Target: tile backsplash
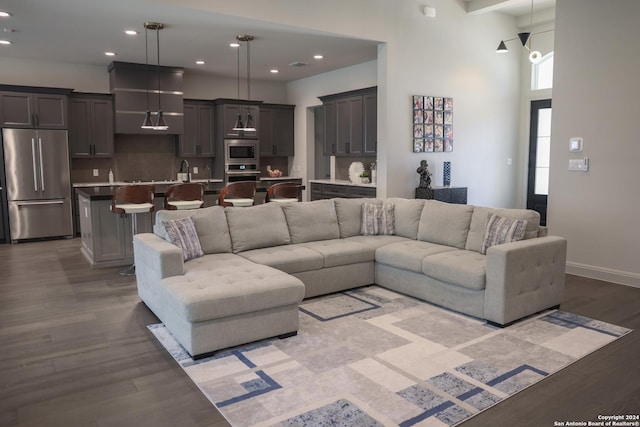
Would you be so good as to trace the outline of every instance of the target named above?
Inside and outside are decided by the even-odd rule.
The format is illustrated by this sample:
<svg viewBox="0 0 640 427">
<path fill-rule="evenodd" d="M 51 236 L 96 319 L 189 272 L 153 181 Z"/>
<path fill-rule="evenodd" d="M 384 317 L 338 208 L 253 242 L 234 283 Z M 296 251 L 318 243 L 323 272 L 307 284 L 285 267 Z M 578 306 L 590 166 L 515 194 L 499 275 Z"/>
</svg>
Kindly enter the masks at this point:
<svg viewBox="0 0 640 427">
<path fill-rule="evenodd" d="M 188 161 L 190 168 L 198 167 L 198 174 L 192 174 L 193 179 L 207 179 L 211 177 L 212 162 L 207 158 L 185 158 L 177 157 L 177 137 L 170 135 L 129 135 L 117 134 L 115 138 L 114 157 L 106 159 L 71 159 L 71 182 L 107 182 L 109 169 L 113 170 L 115 181 L 143 181 L 175 179 L 183 159 Z M 93 176 L 93 169 L 98 169 L 99 177 Z"/>
</svg>

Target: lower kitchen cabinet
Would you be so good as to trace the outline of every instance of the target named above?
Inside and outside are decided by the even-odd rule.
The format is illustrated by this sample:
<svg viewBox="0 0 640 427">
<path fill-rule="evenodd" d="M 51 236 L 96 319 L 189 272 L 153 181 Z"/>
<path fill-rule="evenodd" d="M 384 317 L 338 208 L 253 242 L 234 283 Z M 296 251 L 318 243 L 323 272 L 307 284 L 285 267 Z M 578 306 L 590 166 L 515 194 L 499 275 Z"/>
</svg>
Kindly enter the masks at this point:
<svg viewBox="0 0 640 427">
<path fill-rule="evenodd" d="M 133 264 L 132 223 L 131 216 L 111 213 L 111 200 L 91 200 L 80 193 L 79 198 L 79 218 L 81 234 L 82 252 L 92 266 L 99 267 Z M 146 213 L 138 215 L 137 220 L 138 232 L 152 232 L 152 214 Z"/>
<path fill-rule="evenodd" d="M 310 197 L 311 201 L 316 200 L 336 198 L 376 198 L 376 188 L 371 186 L 363 186 L 343 184 L 335 184 L 312 182 L 310 184 L 311 190 Z"/>
</svg>

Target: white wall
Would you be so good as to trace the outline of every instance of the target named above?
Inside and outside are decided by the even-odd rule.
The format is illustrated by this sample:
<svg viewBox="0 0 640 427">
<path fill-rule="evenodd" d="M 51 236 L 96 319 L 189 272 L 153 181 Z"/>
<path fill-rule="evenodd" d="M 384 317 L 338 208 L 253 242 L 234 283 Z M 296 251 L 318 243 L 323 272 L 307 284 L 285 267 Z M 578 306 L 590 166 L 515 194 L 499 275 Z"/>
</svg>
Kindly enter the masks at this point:
<svg viewBox="0 0 640 427">
<path fill-rule="evenodd" d="M 638 161 L 640 157 L 638 122 L 640 115 L 640 55 L 640 28 L 637 19 L 640 14 L 640 3 L 636 0 L 564 0 L 557 2 L 550 190 L 548 213 L 551 233 L 566 237 L 569 243 L 568 258 L 568 271 L 581 275 L 640 286 L 640 264 L 637 257 L 640 252 L 640 231 L 637 218 L 640 207 L 638 192 Z M 568 159 L 589 156 L 590 164 L 588 173 L 567 171 Z M 578 154 L 568 153 L 569 137 L 584 137 L 584 151 Z"/>
</svg>

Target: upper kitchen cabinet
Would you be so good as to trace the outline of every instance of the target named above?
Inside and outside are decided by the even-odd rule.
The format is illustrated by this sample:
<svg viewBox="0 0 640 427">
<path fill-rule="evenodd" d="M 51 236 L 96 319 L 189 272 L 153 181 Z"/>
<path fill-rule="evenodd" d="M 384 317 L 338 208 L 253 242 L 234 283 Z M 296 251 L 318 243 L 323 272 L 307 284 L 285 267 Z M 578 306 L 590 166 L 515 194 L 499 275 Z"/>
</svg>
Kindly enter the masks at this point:
<svg viewBox="0 0 640 427">
<path fill-rule="evenodd" d="M 0 86 L 0 111 L 0 122 L 2 127 L 15 128 L 68 129 L 67 111 L 68 105 L 68 95 L 72 90 L 48 88 Z"/>
<path fill-rule="evenodd" d="M 260 155 L 266 157 L 283 156 L 294 156 L 294 105 L 270 104 L 262 104 L 260 107 L 260 126 L 258 129 L 260 148 Z"/>
<path fill-rule="evenodd" d="M 114 128 L 113 103 L 111 95 L 89 94 L 73 94 L 69 101 L 69 138 L 71 149 L 71 156 L 75 158 L 87 158 L 112 157 L 114 152 Z"/>
<path fill-rule="evenodd" d="M 352 156 L 376 156 L 377 98 L 377 89 L 375 87 L 320 97 L 324 108 L 324 130 L 325 138 L 324 151 L 325 155 Z"/>
<path fill-rule="evenodd" d="M 239 113 L 244 126 L 246 125 L 247 115 L 251 114 L 256 129 L 260 129 L 260 107 L 261 101 L 253 101 L 230 99 L 214 99 L 215 110 L 214 114 L 215 118 L 216 138 L 225 139 L 257 139 L 258 135 L 257 131 L 251 131 L 233 130 Z M 222 140 L 218 142 L 222 145 Z"/>
<path fill-rule="evenodd" d="M 215 157 L 213 113 L 213 106 L 210 102 L 200 101 L 185 100 L 184 105 L 184 132 L 179 138 L 179 156 L 184 157 Z"/>
<path fill-rule="evenodd" d="M 115 123 L 115 133 L 134 134 L 182 134 L 184 129 L 183 106 L 183 79 L 184 69 L 176 67 L 156 66 L 115 61 L 108 66 L 111 93 L 114 97 Z M 150 109 L 154 122 L 160 106 L 162 110 L 164 119 L 168 126 L 168 130 L 141 129 L 146 111 Z"/>
</svg>

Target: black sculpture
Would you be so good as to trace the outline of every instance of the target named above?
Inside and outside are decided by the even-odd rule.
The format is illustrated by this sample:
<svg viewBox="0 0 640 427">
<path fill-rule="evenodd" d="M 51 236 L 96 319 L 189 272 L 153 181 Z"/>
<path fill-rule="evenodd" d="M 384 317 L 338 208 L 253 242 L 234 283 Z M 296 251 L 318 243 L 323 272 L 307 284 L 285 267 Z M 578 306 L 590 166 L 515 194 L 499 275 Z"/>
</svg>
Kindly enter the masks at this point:
<svg viewBox="0 0 640 427">
<path fill-rule="evenodd" d="M 428 164 L 426 160 L 421 160 L 420 165 L 417 170 L 417 172 L 420 176 L 420 181 L 419 185 L 415 190 L 415 197 L 418 199 L 433 199 L 433 191 L 431 188 L 431 174 L 428 168 Z"/>
<path fill-rule="evenodd" d="M 418 188 L 431 188 L 431 174 L 428 169 L 428 164 L 426 160 L 421 160 L 420 165 L 416 172 L 420 175 L 420 182 Z"/>
</svg>

